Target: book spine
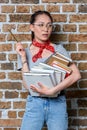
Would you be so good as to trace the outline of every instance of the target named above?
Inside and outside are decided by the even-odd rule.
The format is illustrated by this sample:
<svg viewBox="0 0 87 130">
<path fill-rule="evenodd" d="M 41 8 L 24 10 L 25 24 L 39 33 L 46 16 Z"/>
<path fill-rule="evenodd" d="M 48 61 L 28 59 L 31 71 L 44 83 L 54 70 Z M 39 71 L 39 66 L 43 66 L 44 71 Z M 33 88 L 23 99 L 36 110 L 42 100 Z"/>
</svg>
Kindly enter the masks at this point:
<svg viewBox="0 0 87 130">
<path fill-rule="evenodd" d="M 66 65 L 70 64 L 69 63 L 69 61 L 65 59 L 59 57 L 55 55 L 53 55 L 53 59 L 54 58 L 58 61 Z"/>
<path fill-rule="evenodd" d="M 55 55 L 57 54 L 69 61 L 72 62 L 72 59 L 69 58 L 60 53 L 56 52 Z"/>
<path fill-rule="evenodd" d="M 67 67 L 63 66 L 64 65 L 61 66 L 59 62 L 59 64 L 57 63 L 58 64 L 54 63 L 51 65 L 54 67 L 59 67 L 59 68 L 64 70 L 66 72 L 70 74 L 72 70 Z"/>
<path fill-rule="evenodd" d="M 65 71 L 64 70 L 57 67 L 55 67 L 48 65 L 44 63 L 40 63 L 41 66 L 43 66 L 43 68 L 46 68 L 54 70 L 65 73 Z"/>
</svg>

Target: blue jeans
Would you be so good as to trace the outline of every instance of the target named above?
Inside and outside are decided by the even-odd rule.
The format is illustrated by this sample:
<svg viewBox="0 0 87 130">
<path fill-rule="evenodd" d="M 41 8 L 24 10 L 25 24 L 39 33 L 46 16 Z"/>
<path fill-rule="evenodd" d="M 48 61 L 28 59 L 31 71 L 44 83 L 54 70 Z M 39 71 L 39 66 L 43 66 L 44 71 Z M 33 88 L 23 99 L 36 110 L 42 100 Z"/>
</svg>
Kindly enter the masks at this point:
<svg viewBox="0 0 87 130">
<path fill-rule="evenodd" d="M 48 125 L 47 126 L 48 130 L 67 130 L 68 128 L 68 121 L 66 107 L 66 99 L 64 95 L 60 96 L 56 98 L 43 98 L 33 97 L 29 95 L 27 99 L 26 110 L 22 121 L 21 130 L 41 130 L 43 128 L 44 122 Z"/>
</svg>

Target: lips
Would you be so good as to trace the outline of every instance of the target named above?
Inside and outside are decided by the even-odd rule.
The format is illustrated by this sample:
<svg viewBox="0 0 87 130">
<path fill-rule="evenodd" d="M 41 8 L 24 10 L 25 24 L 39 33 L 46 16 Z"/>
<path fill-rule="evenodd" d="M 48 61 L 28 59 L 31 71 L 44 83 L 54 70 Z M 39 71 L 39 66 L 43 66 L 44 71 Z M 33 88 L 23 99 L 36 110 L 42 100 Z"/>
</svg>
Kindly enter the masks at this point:
<svg viewBox="0 0 87 130">
<path fill-rule="evenodd" d="M 42 34 L 43 36 L 48 37 L 48 34 Z"/>
</svg>

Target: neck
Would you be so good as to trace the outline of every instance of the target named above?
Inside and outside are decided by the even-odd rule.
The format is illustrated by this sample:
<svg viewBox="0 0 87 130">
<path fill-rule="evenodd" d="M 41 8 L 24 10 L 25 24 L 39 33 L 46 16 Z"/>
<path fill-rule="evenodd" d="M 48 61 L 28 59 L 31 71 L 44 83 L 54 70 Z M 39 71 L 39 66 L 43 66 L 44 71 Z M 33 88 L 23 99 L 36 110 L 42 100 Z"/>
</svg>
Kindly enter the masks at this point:
<svg viewBox="0 0 87 130">
<path fill-rule="evenodd" d="M 46 41 L 41 40 L 43 41 L 37 39 L 33 39 L 33 41 L 35 41 L 41 44 L 45 44 L 49 42 L 49 40 L 44 40 Z"/>
</svg>

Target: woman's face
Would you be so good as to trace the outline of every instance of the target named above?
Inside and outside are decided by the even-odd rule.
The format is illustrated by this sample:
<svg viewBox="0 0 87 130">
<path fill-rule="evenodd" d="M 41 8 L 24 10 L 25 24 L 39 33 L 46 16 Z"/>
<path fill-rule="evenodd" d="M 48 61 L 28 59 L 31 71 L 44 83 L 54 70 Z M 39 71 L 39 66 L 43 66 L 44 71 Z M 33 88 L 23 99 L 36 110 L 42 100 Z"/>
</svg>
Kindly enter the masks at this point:
<svg viewBox="0 0 87 130">
<path fill-rule="evenodd" d="M 37 41 L 42 43 L 48 40 L 52 32 L 52 29 L 53 25 L 51 20 L 47 15 L 43 14 L 42 15 L 38 15 L 36 18 L 36 20 L 33 25 L 31 24 L 30 28 L 32 29 L 30 30 L 34 32 L 34 37 Z"/>
</svg>

